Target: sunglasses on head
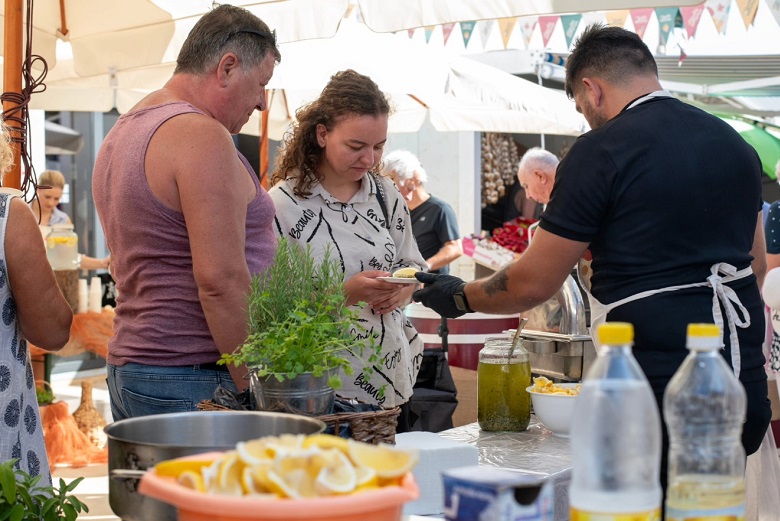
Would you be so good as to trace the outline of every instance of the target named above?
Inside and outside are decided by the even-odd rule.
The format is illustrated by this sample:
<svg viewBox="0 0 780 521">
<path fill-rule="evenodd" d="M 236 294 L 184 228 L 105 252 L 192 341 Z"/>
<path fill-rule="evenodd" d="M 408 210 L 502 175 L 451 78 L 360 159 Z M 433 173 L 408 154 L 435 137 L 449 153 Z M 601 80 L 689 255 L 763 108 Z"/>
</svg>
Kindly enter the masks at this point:
<svg viewBox="0 0 780 521">
<path fill-rule="evenodd" d="M 276 45 L 276 32 L 277 31 L 273 30 L 269 32 L 250 29 L 240 29 L 242 30 L 235 31 L 229 34 L 224 40 L 223 45 L 224 45 L 232 38 L 238 34 L 242 33 L 255 35 L 265 39 L 270 39 Z"/>
</svg>

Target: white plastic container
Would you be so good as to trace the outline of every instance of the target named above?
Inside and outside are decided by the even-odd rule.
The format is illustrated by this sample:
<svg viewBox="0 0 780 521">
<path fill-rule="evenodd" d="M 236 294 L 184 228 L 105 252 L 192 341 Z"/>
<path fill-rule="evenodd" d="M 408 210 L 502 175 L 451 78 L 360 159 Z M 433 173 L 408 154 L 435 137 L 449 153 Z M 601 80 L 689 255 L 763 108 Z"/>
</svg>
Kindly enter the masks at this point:
<svg viewBox="0 0 780 521">
<path fill-rule="evenodd" d="M 88 311 L 89 298 L 88 281 L 85 279 L 79 279 L 78 284 L 78 306 L 77 313 L 84 313 Z"/>
<path fill-rule="evenodd" d="M 571 521 L 597 520 L 602 521 L 618 520 L 647 521 L 660 519 L 662 498 L 660 481 L 661 437 L 660 415 L 650 386 L 632 353 L 633 327 L 626 323 L 605 323 L 598 330 L 598 337 L 602 347 L 598 357 L 585 375 L 578 400 L 578 405 L 573 414 L 570 439 L 572 451 L 572 479 L 569 493 Z"/>
<path fill-rule="evenodd" d="M 89 303 L 88 307 L 89 311 L 94 312 L 101 312 L 102 308 L 102 286 L 101 281 L 99 277 L 92 277 L 90 282 L 89 293 Z"/>
<path fill-rule="evenodd" d="M 745 519 L 745 486 L 744 482 L 745 454 L 741 441 L 742 426 L 746 412 L 746 392 L 721 354 L 721 330 L 715 324 L 689 324 L 687 342 L 689 353 L 669 383 L 664 395 L 664 407 L 670 441 L 666 509 L 666 521 L 693 519 Z"/>
</svg>

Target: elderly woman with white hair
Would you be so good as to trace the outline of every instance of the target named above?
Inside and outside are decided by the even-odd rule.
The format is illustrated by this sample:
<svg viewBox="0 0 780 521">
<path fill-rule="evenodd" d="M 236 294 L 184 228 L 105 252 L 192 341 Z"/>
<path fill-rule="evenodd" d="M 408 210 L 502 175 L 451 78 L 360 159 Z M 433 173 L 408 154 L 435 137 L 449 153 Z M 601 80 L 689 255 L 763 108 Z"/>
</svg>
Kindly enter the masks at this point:
<svg viewBox="0 0 780 521">
<path fill-rule="evenodd" d="M 393 178 L 399 190 L 406 201 L 410 212 L 413 233 L 420 251 L 428 265 L 431 273 L 449 274 L 449 264 L 462 255 L 463 251 L 455 212 L 448 203 L 428 193 L 425 188 L 428 178 L 425 170 L 416 156 L 407 150 L 396 150 L 386 155 L 383 159 L 382 174 Z"/>
</svg>

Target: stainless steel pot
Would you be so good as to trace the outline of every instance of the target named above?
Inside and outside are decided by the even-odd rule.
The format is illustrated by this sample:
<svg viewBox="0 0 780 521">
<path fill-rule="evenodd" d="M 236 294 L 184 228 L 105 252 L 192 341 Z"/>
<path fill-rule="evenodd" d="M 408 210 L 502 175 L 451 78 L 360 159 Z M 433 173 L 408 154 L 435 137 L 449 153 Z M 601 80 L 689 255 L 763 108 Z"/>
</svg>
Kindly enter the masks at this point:
<svg viewBox="0 0 780 521">
<path fill-rule="evenodd" d="M 138 478 L 132 473 L 121 474 L 123 470 L 145 470 L 164 460 L 195 454 L 233 449 L 238 442 L 270 435 L 291 434 L 312 434 L 322 432 L 327 425 L 317 419 L 289 414 L 249 411 L 204 411 L 166 414 L 133 418 L 114 422 L 104 429 L 108 439 L 109 502 L 114 513 L 125 521 L 177 520 L 176 509 L 166 504 L 137 493 Z"/>
</svg>

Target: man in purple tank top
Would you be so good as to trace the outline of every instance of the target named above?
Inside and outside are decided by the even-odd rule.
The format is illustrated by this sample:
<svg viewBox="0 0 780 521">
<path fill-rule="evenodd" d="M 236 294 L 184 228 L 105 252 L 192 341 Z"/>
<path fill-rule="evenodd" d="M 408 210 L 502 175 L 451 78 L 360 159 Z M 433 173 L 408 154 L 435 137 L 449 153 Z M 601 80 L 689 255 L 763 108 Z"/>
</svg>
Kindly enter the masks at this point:
<svg viewBox="0 0 780 521">
<path fill-rule="evenodd" d="M 117 121 L 101 146 L 94 169 L 93 195 L 112 258 L 112 270 L 118 290 L 114 336 L 108 344 L 108 383 L 114 420 L 144 415 L 195 410 L 200 401 L 211 398 L 219 384 L 235 392 L 246 388 L 245 369 L 216 364 L 222 353 L 232 352 L 246 337 L 246 300 L 252 275 L 262 272 L 272 260 L 277 242 L 272 228 L 274 206 L 246 159 L 236 150 L 231 134 L 238 133 L 254 111 L 267 109 L 266 87 L 281 57 L 274 34 L 264 22 L 245 9 L 223 4 L 200 18 L 181 47 L 173 77 L 159 90 L 151 93 Z"/>
</svg>

